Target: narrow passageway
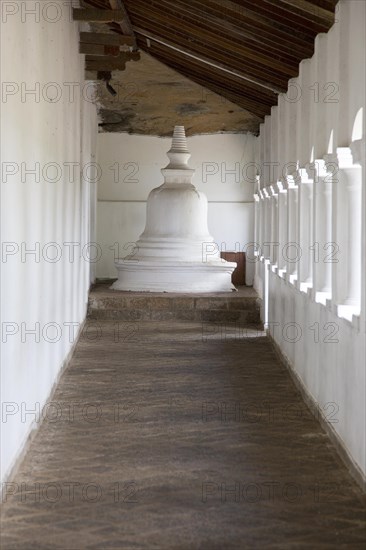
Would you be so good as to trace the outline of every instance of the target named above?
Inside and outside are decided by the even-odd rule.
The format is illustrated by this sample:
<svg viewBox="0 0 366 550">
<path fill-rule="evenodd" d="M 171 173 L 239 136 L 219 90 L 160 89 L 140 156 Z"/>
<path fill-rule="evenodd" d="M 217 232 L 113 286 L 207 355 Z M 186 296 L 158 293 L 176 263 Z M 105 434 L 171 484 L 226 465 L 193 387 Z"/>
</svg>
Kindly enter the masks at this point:
<svg viewBox="0 0 366 550">
<path fill-rule="evenodd" d="M 0 122 L 1 198 L 0 327 L 0 550 L 366 550 L 366 0 L 52 0 L 0 0 L 1 111 Z"/>
<path fill-rule="evenodd" d="M 160 549 L 200 549 L 207 550 L 267 548 L 285 549 L 362 548 L 366 540 L 363 497 L 317 421 L 306 407 L 285 368 L 278 360 L 268 339 L 257 329 L 243 329 L 236 323 L 208 323 L 173 321 L 118 321 L 89 319 L 72 360 L 43 415 L 44 419 L 12 484 L 8 483 L 4 497 L 1 550 Z M 329 421 L 336 420 L 336 413 L 329 411 Z"/>
</svg>

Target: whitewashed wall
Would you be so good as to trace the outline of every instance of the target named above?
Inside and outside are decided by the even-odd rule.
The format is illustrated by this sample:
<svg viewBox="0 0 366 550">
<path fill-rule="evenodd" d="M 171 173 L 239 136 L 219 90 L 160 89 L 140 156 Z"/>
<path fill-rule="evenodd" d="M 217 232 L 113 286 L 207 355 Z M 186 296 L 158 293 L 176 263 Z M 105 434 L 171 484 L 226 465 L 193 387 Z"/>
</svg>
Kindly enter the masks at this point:
<svg viewBox="0 0 366 550">
<path fill-rule="evenodd" d="M 365 386 L 366 244 L 365 120 L 366 74 L 366 3 L 358 0 L 341 0 L 337 7 L 335 23 L 328 33 L 317 36 L 314 57 L 300 64 L 299 77 L 290 82 L 287 94 L 281 94 L 278 103 L 262 126 L 257 143 L 258 185 L 255 222 L 256 240 L 260 246 L 256 265 L 255 286 L 263 297 L 263 317 L 273 338 L 334 431 L 361 474 L 366 473 L 365 438 Z M 279 243 L 276 247 L 267 243 Z"/>
<path fill-rule="evenodd" d="M 2 86 L 1 109 L 1 230 L 2 234 L 1 295 L 2 348 L 1 357 L 1 387 L 2 407 L 1 430 L 1 479 L 6 479 L 22 449 L 29 433 L 39 423 L 39 415 L 33 413 L 41 410 L 76 339 L 80 325 L 84 321 L 91 274 L 87 246 L 83 255 L 79 253 L 91 239 L 96 185 L 91 183 L 93 168 L 86 165 L 95 160 L 97 122 L 95 106 L 85 98 L 91 95 L 84 87 L 84 58 L 78 54 L 79 33 L 77 24 L 71 22 L 69 5 L 60 0 L 52 3 L 33 2 L 3 2 L 1 30 L 1 70 Z M 27 13 L 33 7 L 35 14 Z"/>
<path fill-rule="evenodd" d="M 150 191 L 164 182 L 160 170 L 169 163 L 166 154 L 171 144 L 171 139 L 142 136 L 130 136 L 126 134 L 102 134 L 98 135 L 98 162 L 100 166 L 100 180 L 98 194 L 98 240 L 104 253 L 97 265 L 97 275 L 101 278 L 117 277 L 114 262 L 114 256 L 125 256 L 144 229 L 146 216 L 146 200 Z M 209 229 L 219 247 L 224 250 L 246 250 L 246 245 L 253 241 L 254 212 L 253 203 L 253 192 L 255 180 L 254 159 L 254 149 L 255 137 L 249 134 L 218 134 L 197 136 L 188 139 L 188 147 L 191 153 L 190 165 L 197 170 L 193 182 L 197 188 L 206 194 L 209 202 L 208 217 Z M 247 268 L 247 284 L 253 284 L 253 264 L 248 263 Z"/>
</svg>

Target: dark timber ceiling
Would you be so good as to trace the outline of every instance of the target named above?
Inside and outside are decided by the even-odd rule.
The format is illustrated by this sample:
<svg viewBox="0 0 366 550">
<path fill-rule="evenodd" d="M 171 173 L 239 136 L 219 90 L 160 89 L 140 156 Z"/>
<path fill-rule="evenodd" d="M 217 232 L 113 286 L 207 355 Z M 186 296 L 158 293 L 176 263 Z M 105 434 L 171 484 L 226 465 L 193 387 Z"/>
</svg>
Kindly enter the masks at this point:
<svg viewBox="0 0 366 550">
<path fill-rule="evenodd" d="M 334 22 L 334 13 L 337 0 L 137 0 L 124 0 L 123 4 L 126 9 L 140 49 L 189 80 L 219 95 L 246 112 L 247 128 L 241 126 L 241 130 L 256 131 L 264 116 L 270 114 L 271 107 L 277 104 L 277 94 L 286 91 L 288 80 L 297 76 L 300 61 L 313 55 L 315 37 L 318 33 L 327 32 Z M 105 9 L 116 8 L 116 0 L 89 0 L 82 4 Z M 122 33 L 118 23 L 109 23 L 110 31 Z M 164 102 L 161 96 L 155 98 L 162 108 Z M 222 107 L 228 114 L 231 110 L 227 104 Z M 225 130 L 230 131 L 230 122 Z M 128 69 L 133 70 L 133 62 Z M 169 95 L 169 87 L 164 92 Z M 186 103 L 181 97 L 181 103 Z"/>
</svg>

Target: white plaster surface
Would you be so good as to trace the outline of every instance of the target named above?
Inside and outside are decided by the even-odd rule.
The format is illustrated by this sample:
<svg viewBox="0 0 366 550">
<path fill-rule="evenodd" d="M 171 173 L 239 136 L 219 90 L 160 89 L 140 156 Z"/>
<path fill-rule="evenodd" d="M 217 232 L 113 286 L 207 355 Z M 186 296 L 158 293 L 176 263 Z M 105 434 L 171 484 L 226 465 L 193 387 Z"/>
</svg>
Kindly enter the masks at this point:
<svg viewBox="0 0 366 550">
<path fill-rule="evenodd" d="M 18 456 L 32 427 L 39 425 L 38 412 L 46 401 L 84 320 L 91 274 L 89 261 L 79 253 L 90 240 L 94 240 L 92 229 L 96 185 L 81 175 L 86 164 L 95 161 L 97 123 L 95 105 L 83 99 L 84 57 L 78 54 L 79 32 L 78 25 L 70 21 L 70 4 L 55 0 L 46 17 L 42 12 L 42 2 L 36 2 L 41 8 L 40 17 L 23 12 L 28 2 L 8 2 L 19 11 L 1 22 L 1 80 L 9 84 L 8 95 L 1 97 L 1 163 L 2 168 L 1 205 L 2 260 L 1 269 L 1 318 L 2 326 L 1 375 L 2 418 L 1 429 L 1 479 L 5 479 Z M 70 176 L 65 162 L 75 163 L 75 177 Z M 75 257 L 71 260 L 70 249 L 63 243 L 76 243 Z M 41 177 L 23 173 L 25 169 L 38 171 Z M 36 90 L 36 95 L 30 93 L 22 96 L 21 90 Z M 14 171 L 13 175 L 4 176 L 4 170 Z M 22 256 L 25 249 L 37 251 Z M 60 95 L 56 101 L 44 98 Z"/>
<path fill-rule="evenodd" d="M 365 405 L 366 373 L 366 149 L 365 142 L 366 54 L 366 3 L 358 0 L 341 0 L 337 7 L 335 24 L 328 33 L 317 36 L 313 59 L 301 61 L 299 77 L 290 82 L 288 97 L 298 99 L 290 102 L 281 93 L 277 107 L 272 107 L 272 117 L 266 117 L 256 144 L 256 157 L 261 174 L 256 204 L 256 239 L 261 246 L 255 273 L 255 286 L 261 296 L 267 297 L 263 306 L 263 316 L 274 339 L 326 419 L 331 425 L 349 455 L 360 471 L 366 474 L 366 409 Z M 297 280 L 291 279 L 288 264 L 281 253 L 284 244 L 296 240 L 303 253 Z M 279 195 L 277 230 L 269 232 L 265 218 L 277 210 L 266 210 L 266 204 L 276 198 L 265 198 L 272 186 L 283 190 Z M 288 177 L 291 173 L 295 178 L 300 191 L 298 209 L 294 201 L 288 200 Z M 269 256 L 265 242 L 276 241 L 278 234 L 281 245 L 278 259 Z M 328 263 L 331 242 L 337 246 L 336 261 Z M 264 169 L 263 161 L 276 163 L 274 176 Z M 320 253 L 318 261 L 310 247 L 318 241 Z M 324 201 L 324 177 L 328 182 L 329 201 Z M 327 293 L 321 292 L 320 283 L 327 282 Z M 330 160 L 333 164 L 327 171 L 322 168 Z M 311 165 L 314 161 L 317 168 L 314 173 Z M 297 229 L 291 225 L 296 218 Z M 313 262 L 309 267 L 309 252 Z M 311 206 L 305 204 L 310 199 Z"/>
</svg>

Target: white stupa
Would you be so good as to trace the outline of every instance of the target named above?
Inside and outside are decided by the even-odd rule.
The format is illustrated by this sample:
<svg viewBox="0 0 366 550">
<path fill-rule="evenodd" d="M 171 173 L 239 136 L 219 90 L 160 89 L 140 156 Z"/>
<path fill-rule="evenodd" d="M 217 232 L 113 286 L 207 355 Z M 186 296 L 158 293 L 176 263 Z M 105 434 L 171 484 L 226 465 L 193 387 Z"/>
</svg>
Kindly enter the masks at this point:
<svg viewBox="0 0 366 550">
<path fill-rule="evenodd" d="M 187 165 L 190 155 L 187 146 L 184 126 L 175 126 L 171 150 L 167 154 L 171 162 L 162 171 L 165 182 L 150 192 L 147 203 L 147 219 L 145 229 L 136 244 L 136 248 L 132 254 L 122 259 L 117 260 L 115 264 L 118 271 L 118 280 L 113 284 L 112 289 L 127 291 L 171 292 L 185 293 L 224 292 L 235 290 L 231 282 L 231 276 L 237 264 L 221 259 L 218 248 L 208 231 L 207 222 L 207 197 L 197 190 L 191 181 L 195 171 Z"/>
</svg>

